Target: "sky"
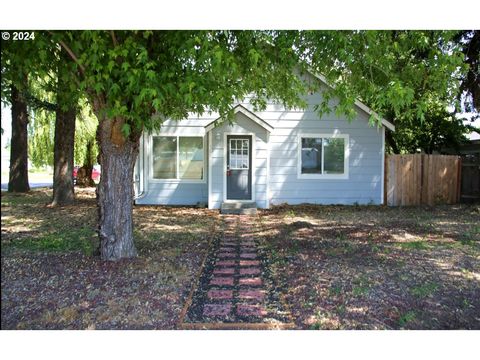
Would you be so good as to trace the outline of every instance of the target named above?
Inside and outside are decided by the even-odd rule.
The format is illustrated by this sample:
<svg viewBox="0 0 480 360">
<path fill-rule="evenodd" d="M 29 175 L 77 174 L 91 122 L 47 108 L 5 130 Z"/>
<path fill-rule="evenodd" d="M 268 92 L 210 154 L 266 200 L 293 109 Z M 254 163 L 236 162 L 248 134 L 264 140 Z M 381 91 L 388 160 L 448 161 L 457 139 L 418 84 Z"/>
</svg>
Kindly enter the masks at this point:
<svg viewBox="0 0 480 360">
<path fill-rule="evenodd" d="M 4 132 L 1 136 L 1 147 L 2 153 L 9 142 L 11 137 L 11 110 L 9 107 L 5 107 L 2 103 L 1 108 L 1 128 L 2 128 Z"/>
</svg>

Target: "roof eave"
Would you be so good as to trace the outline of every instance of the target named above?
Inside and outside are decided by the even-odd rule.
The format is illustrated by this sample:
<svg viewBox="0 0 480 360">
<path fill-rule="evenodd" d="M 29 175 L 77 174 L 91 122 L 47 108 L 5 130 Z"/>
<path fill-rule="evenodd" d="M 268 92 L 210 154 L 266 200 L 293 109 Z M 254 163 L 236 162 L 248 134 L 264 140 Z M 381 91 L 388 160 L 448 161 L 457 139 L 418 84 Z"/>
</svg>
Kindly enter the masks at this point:
<svg viewBox="0 0 480 360">
<path fill-rule="evenodd" d="M 368 114 L 375 117 L 380 119 L 382 125 L 392 131 L 395 131 L 395 127 L 392 123 L 385 119 L 381 117 L 366 105 L 360 101 L 359 100 L 355 100 L 355 105 Z M 326 85 L 332 88 L 334 88 L 327 80 L 324 76 L 316 73 L 310 70 L 309 72 L 315 77 Z"/>
<path fill-rule="evenodd" d="M 234 114 L 241 113 L 260 126 L 266 130 L 266 131 L 271 132 L 275 129 L 274 128 L 264 120 L 259 117 L 254 113 L 249 110 L 240 104 L 239 104 L 234 107 L 233 112 L 234 110 Z M 213 129 L 216 125 L 216 123 L 222 118 L 220 117 L 211 122 L 205 126 L 205 130 L 207 133 Z"/>
</svg>

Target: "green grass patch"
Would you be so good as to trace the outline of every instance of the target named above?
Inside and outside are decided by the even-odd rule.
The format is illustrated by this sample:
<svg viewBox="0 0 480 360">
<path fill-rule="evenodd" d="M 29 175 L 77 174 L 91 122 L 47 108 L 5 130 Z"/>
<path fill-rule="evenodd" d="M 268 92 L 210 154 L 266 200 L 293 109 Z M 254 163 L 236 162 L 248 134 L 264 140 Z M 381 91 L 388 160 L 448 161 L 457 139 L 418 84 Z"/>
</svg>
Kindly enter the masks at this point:
<svg viewBox="0 0 480 360">
<path fill-rule="evenodd" d="M 425 250 L 429 248 L 426 241 L 413 241 L 409 242 L 405 242 L 399 243 L 400 247 L 405 250 Z"/>
<path fill-rule="evenodd" d="M 321 322 L 315 322 L 315 323 L 311 325 L 309 329 L 312 330 L 321 330 L 323 327 Z"/>
<path fill-rule="evenodd" d="M 336 313 L 340 316 L 343 316 L 346 312 L 346 306 L 343 304 L 339 304 L 341 305 L 337 305 L 335 309 Z"/>
<path fill-rule="evenodd" d="M 416 312 L 412 310 L 409 311 L 405 313 L 399 318 L 398 323 L 400 327 L 403 327 L 409 323 L 415 320 L 417 316 Z"/>
<path fill-rule="evenodd" d="M 69 231 L 65 231 L 60 233 L 53 233 L 34 238 L 27 238 L 13 241 L 8 244 L 2 245 L 5 246 L 34 251 L 68 252 L 73 251 L 80 251 L 88 256 L 92 255 L 94 250 L 94 245 L 92 239 L 95 233 L 95 231 L 89 228 L 82 228 Z"/>
<path fill-rule="evenodd" d="M 25 206 L 32 205 L 45 204 L 52 200 L 47 194 L 40 190 L 33 190 L 27 194 L 19 194 L 2 192 L 1 201 L 1 206 L 12 206 L 10 207 L 19 206 Z"/>
<path fill-rule="evenodd" d="M 300 251 L 300 247 L 298 243 L 296 242 L 294 242 L 288 246 L 287 251 L 288 256 L 293 256 L 297 255 Z"/>
<path fill-rule="evenodd" d="M 328 291 L 330 296 L 337 296 L 341 294 L 342 293 L 342 289 L 341 286 L 337 285 L 333 285 L 335 286 L 331 286 Z"/>
<path fill-rule="evenodd" d="M 372 283 L 366 276 L 362 275 L 355 279 L 354 279 L 353 283 L 355 284 L 352 289 L 352 295 L 356 297 L 359 296 L 363 296 L 367 294 L 370 290 Z"/>
<path fill-rule="evenodd" d="M 369 287 L 367 286 L 355 286 L 354 288 L 353 286 L 352 292 L 353 296 L 357 297 L 358 296 L 363 296 L 369 293 Z"/>
<path fill-rule="evenodd" d="M 435 283 L 427 283 L 425 284 L 420 286 L 414 287 L 410 289 L 410 293 L 414 296 L 418 298 L 423 298 L 427 297 L 431 295 L 438 289 L 439 285 Z"/>
<path fill-rule="evenodd" d="M 480 226 L 475 225 L 470 228 L 462 233 L 459 239 L 461 244 L 463 245 L 467 245 L 471 246 L 480 244 L 479 243 L 480 237 Z"/>
</svg>

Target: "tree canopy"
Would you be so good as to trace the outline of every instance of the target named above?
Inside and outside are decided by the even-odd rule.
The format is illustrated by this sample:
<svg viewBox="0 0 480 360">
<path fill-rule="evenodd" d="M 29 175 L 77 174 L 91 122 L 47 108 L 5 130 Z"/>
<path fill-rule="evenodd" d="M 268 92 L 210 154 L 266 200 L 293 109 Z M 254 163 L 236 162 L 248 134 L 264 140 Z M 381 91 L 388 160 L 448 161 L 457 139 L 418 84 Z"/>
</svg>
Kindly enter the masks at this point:
<svg viewBox="0 0 480 360">
<path fill-rule="evenodd" d="M 55 124 L 55 112 L 41 107 L 32 109 L 32 119 L 29 124 L 29 158 L 34 166 L 39 167 L 48 165 L 53 166 L 53 156 Z M 98 122 L 90 106 L 85 99 L 81 99 L 79 103 L 75 128 L 74 163 L 80 165 L 86 163 L 87 151 L 87 145 L 89 142 L 93 143 L 93 152 L 90 156 L 95 159 L 98 152 L 95 139 Z"/>
</svg>

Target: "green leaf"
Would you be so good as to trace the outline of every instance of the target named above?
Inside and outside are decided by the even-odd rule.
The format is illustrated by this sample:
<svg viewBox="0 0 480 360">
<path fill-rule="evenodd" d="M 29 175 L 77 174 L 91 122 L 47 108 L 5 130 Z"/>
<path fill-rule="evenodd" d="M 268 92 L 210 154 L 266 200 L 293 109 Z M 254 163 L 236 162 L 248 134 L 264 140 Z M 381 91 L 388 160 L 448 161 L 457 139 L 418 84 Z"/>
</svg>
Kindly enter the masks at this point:
<svg viewBox="0 0 480 360">
<path fill-rule="evenodd" d="M 131 126 L 127 123 L 126 123 L 122 125 L 121 131 L 125 138 L 128 138 L 130 134 L 131 130 Z"/>
</svg>

